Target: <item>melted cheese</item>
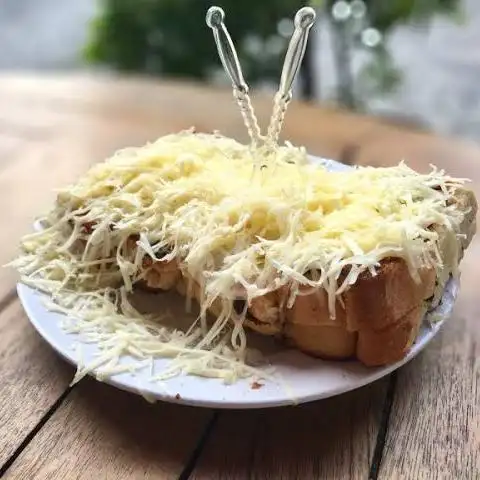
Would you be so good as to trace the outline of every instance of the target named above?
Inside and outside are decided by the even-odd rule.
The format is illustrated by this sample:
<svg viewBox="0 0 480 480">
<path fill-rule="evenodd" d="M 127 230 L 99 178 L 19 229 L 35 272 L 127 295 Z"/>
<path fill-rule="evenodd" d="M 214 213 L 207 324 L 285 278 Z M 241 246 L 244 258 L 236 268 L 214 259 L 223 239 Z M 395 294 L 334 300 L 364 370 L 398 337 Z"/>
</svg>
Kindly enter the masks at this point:
<svg viewBox="0 0 480 480">
<path fill-rule="evenodd" d="M 14 264 L 22 274 L 25 282 L 51 293 L 54 305 L 75 318 L 71 325 L 99 343 L 106 353 L 94 366 L 105 364 L 112 368 L 123 353 L 149 359 L 153 356 L 168 356 L 176 358 L 169 374 L 186 372 L 230 379 L 253 373 L 245 363 L 246 341 L 240 319 L 233 311 L 233 301 L 240 294 L 250 300 L 286 285 L 290 287 L 289 305 L 293 304 L 300 284 L 324 288 L 328 294 L 331 318 L 335 318 L 335 299 L 353 284 L 362 272 L 369 271 L 374 275 L 381 260 L 387 257 L 405 258 L 414 279 L 418 279 L 418 269 L 424 265 L 454 270 L 458 254 L 457 230 L 464 214 L 447 202 L 453 192 L 464 180 L 451 178 L 434 168 L 427 174 L 418 174 L 403 164 L 390 168 L 358 168 L 342 172 L 331 172 L 321 166 L 309 163 L 305 150 L 287 145 L 268 157 L 221 135 L 205 135 L 187 131 L 164 137 L 142 147 L 122 150 L 106 161 L 91 168 L 78 182 L 59 191 L 57 203 L 45 218 L 46 229 L 22 238 L 23 254 Z M 126 295 L 145 274 L 142 261 L 146 255 L 153 259 L 178 260 L 185 274 L 202 285 L 203 296 L 201 320 L 186 333 L 167 330 L 136 312 L 127 302 Z M 443 259 L 439 252 L 437 232 L 430 228 L 434 224 L 446 227 L 456 247 Z M 206 325 L 206 308 L 219 298 L 224 308 L 213 326 Z M 127 244 L 136 237 L 137 252 L 133 256 Z"/>
</svg>

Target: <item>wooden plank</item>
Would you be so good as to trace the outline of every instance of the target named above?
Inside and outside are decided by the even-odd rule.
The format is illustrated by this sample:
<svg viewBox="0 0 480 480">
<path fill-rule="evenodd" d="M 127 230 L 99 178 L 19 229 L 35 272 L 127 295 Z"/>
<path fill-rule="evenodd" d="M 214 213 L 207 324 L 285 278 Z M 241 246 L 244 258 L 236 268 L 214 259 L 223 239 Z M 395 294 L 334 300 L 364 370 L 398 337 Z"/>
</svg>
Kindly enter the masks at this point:
<svg viewBox="0 0 480 480">
<path fill-rule="evenodd" d="M 6 261 L 13 252 L 14 239 L 29 228 L 32 217 L 53 199 L 51 189 L 72 180 L 93 161 L 100 160 L 118 147 L 139 144 L 168 132 L 195 125 L 201 130 L 220 129 L 223 133 L 245 139 L 245 132 L 229 91 L 218 92 L 185 84 L 159 84 L 155 81 L 89 79 L 74 77 L 19 78 L 1 75 L 0 80 L 0 134 L 11 139 L 3 144 L 14 153 L 15 162 L 0 165 L 0 195 L 7 213 L 0 221 L 1 261 Z M 290 478 L 295 476 L 329 478 L 365 478 L 368 472 L 385 385 L 381 381 L 374 386 L 337 398 L 303 407 L 263 412 L 223 413 L 194 474 L 199 478 L 226 477 Z M 85 471 L 84 479 L 103 471 L 105 478 L 145 478 L 140 464 L 147 461 L 147 474 L 155 478 L 168 478 L 179 473 L 195 441 L 188 436 L 175 437 L 182 447 L 180 453 L 163 439 L 150 436 L 144 441 L 141 432 L 151 424 L 159 431 L 162 421 L 172 430 L 177 423 L 180 431 L 187 431 L 190 423 L 183 423 L 184 410 L 171 406 L 148 407 L 121 393 L 102 393 L 106 388 L 88 380 L 50 420 L 9 471 L 10 478 L 57 478 L 66 471 L 67 479 Z M 413 463 L 425 458 L 450 473 L 471 474 L 478 437 L 478 409 L 460 407 L 478 400 L 478 362 L 468 363 L 468 359 L 478 351 L 477 328 L 473 326 L 475 293 L 466 294 L 464 284 L 463 299 L 459 304 L 459 330 L 445 335 L 437 344 L 437 353 L 426 353 L 400 377 L 381 469 L 384 478 L 415 476 L 415 470 L 408 470 L 402 458 L 406 446 L 418 454 Z M 479 180 L 476 166 L 479 156 L 479 147 L 383 125 L 371 119 L 293 103 L 286 119 L 285 138 L 306 146 L 311 153 L 337 158 L 346 145 L 359 146 L 360 163 L 379 165 L 396 163 L 404 157 L 412 167 L 424 169 L 432 162 L 457 174 Z M 427 417 L 439 430 L 448 454 L 460 456 L 454 442 L 464 447 L 467 468 L 462 469 L 461 458 L 440 462 L 441 449 L 430 452 L 425 446 L 435 441 L 435 431 L 421 424 L 422 432 L 405 431 L 411 409 L 429 407 Z M 14 398 L 25 398 L 26 412 L 22 417 L 7 398 L 6 417 L 18 418 L 25 433 L 46 410 L 34 415 L 35 402 L 46 405 L 55 397 L 30 398 L 26 389 L 16 391 Z M 29 353 L 24 359 L 25 376 L 30 375 L 33 362 L 40 362 L 42 369 L 51 362 L 27 347 Z M 452 412 L 466 425 L 468 441 L 449 431 Z M 259 95 L 254 101 L 263 124 L 271 109 L 271 99 Z M 6 351 L 5 362 L 17 366 L 18 350 L 7 349 L 2 335 L 0 339 L 0 351 Z M 0 277 L 0 299 L 11 290 L 14 277 Z M 201 412 L 196 433 L 200 432 L 210 415 Z M 142 412 L 138 426 L 128 418 L 128 412 Z M 18 155 L 17 138 L 28 138 Z M 292 452 L 292 442 L 301 447 L 301 454 Z M 467 256 L 474 267 L 478 257 Z M 420 471 L 428 478 L 436 471 Z M 60 446 L 58 458 L 54 453 L 54 446 Z M 61 427 L 66 423 L 72 427 L 70 432 Z M 473 286 L 472 276 L 463 279 Z M 468 358 L 462 348 L 473 352 Z M 82 455 L 70 455 L 77 448 Z M 419 404 L 412 403 L 419 394 Z M 32 425 L 25 422 L 32 415 Z M 54 383 L 59 376 L 53 371 Z"/>
<path fill-rule="evenodd" d="M 67 102 L 54 109 L 47 109 L 45 102 L 40 100 L 30 103 L 21 95 L 9 97 L 8 110 L 14 114 L 0 121 L 1 149 L 10 157 L 0 168 L 0 196 L 5 214 L 0 221 L 0 237 L 3 247 L 0 253 L 0 263 L 5 263 L 14 256 L 20 236 L 31 229 L 31 224 L 35 217 L 50 207 L 55 195 L 53 189 L 71 182 L 92 163 L 101 160 L 116 149 L 127 145 L 143 143 L 160 131 L 166 132 L 167 125 L 136 123 L 130 118 L 110 118 L 111 112 L 104 116 L 95 116 L 94 112 L 78 110 Z M 2 443 L 0 462 L 6 462 L 26 437 L 65 390 L 73 374 L 73 370 L 65 366 L 27 323 L 17 301 L 0 318 L 0 350 L 2 358 L 2 371 L 6 384 L 1 393 L 1 418 L 6 441 Z M 0 299 L 13 299 L 16 276 L 10 269 L 0 269 Z"/>
<path fill-rule="evenodd" d="M 48 119 L 48 111 L 87 115 L 98 120 L 128 122 L 131 129 L 148 128 L 150 123 L 164 124 L 168 132 L 194 125 L 203 130 L 216 129 L 245 141 L 246 134 L 241 117 L 235 105 L 229 88 L 211 88 L 182 81 L 159 81 L 155 79 L 129 77 L 78 75 L 67 74 L 21 75 L 2 73 L 0 77 L 0 97 L 4 103 L 14 96 L 16 108 L 21 109 L 17 117 L 22 119 L 32 106 Z M 307 104 L 294 100 L 289 108 L 282 137 L 308 147 L 311 153 L 337 158 L 340 150 L 346 145 L 361 144 L 368 147 L 368 153 L 376 164 L 385 157 L 391 157 L 395 163 L 402 159 L 402 151 L 414 153 L 420 157 L 431 158 L 433 152 L 435 158 L 453 159 L 465 159 L 473 164 L 478 157 L 478 145 L 471 145 L 467 142 L 406 129 L 371 117 L 341 111 L 321 105 Z M 254 107 L 262 125 L 266 124 L 271 113 L 272 101 L 271 95 L 253 92 Z M 29 124 L 42 125 L 34 119 Z M 155 132 L 149 138 L 156 137 Z M 158 135 L 163 134 L 160 128 Z"/>
<path fill-rule="evenodd" d="M 387 379 L 383 379 L 369 386 L 344 395 L 302 406 L 267 410 L 221 413 L 217 427 L 208 441 L 193 473 L 193 479 L 240 479 L 249 478 L 266 480 L 295 478 L 364 479 L 368 476 L 380 419 L 381 409 L 385 396 Z"/>
<path fill-rule="evenodd" d="M 74 372 L 72 368 L 66 365 L 40 337 L 30 325 L 18 301 L 15 300 L 0 313 L 0 378 L 2 379 L 0 409 L 0 466 L 6 462 L 29 433 L 65 390 Z"/>
<path fill-rule="evenodd" d="M 10 269 L 0 268 L 0 373 L 2 380 L 0 411 L 0 465 L 5 464 L 65 391 L 73 374 L 73 369 L 65 364 L 40 337 L 30 325 L 16 297 L 15 286 L 16 275 Z M 17 239 L 29 227 L 41 197 L 46 195 L 41 186 L 43 182 L 48 183 L 56 174 L 45 175 L 45 166 L 50 167 L 50 174 L 56 170 L 43 159 L 52 146 L 40 138 L 23 139 L 24 132 L 8 124 L 0 123 L 0 150 L 2 157 L 0 168 L 0 197 L 3 212 L 0 222 L 0 240 L 2 247 L 0 254 L 0 265 L 4 264 L 12 258 L 17 248 Z M 46 176 L 46 180 L 39 180 Z"/>
<path fill-rule="evenodd" d="M 70 175 L 76 169 L 65 162 L 60 161 L 60 152 L 55 150 L 56 143 L 23 141 L 23 145 L 3 168 L 0 172 L 0 197 L 4 214 L 0 222 L 0 240 L 2 247 L 0 254 L 0 263 L 3 265 L 13 259 L 18 249 L 18 242 L 22 234 L 26 233 L 32 229 L 32 224 L 36 216 L 42 213 L 54 197 L 52 190 L 53 186 L 59 186 L 58 182 Z M 0 298 L 12 291 L 15 286 L 16 274 L 11 269 L 1 268 L 0 273 Z"/>
<path fill-rule="evenodd" d="M 444 169 L 450 174 L 469 178 L 476 182 L 480 182 L 480 173 L 477 167 L 480 150 L 478 144 L 463 142 L 428 134 L 408 131 L 378 123 L 359 141 L 356 162 L 361 165 L 385 166 L 398 164 L 402 160 L 418 171 L 428 171 L 431 163 Z"/>
<path fill-rule="evenodd" d="M 129 123 L 130 128 L 140 125 L 147 128 L 150 123 L 165 125 L 170 132 L 194 126 L 199 130 L 208 131 L 218 130 L 222 133 L 244 141 L 248 138 L 240 113 L 234 102 L 230 88 L 207 88 L 185 82 L 159 82 L 155 80 L 119 77 L 101 78 L 97 77 L 47 76 L 19 77 L 2 74 L 0 78 L 0 95 L 5 95 L 6 102 L 10 97 L 22 98 L 22 103 L 16 102 L 17 117 L 22 118 L 32 104 L 47 118 L 49 110 L 87 114 L 96 119 L 122 119 Z M 336 159 L 344 145 L 354 143 L 378 124 L 371 119 L 294 101 L 289 109 L 282 138 L 307 146 L 313 153 Z M 271 95 L 253 93 L 253 102 L 261 125 L 266 128 L 272 108 Z M 150 139 L 163 134 L 160 128 Z"/>
<path fill-rule="evenodd" d="M 12 110 L 17 125 L 24 121 L 31 127 L 49 126 L 49 132 L 55 132 L 58 121 L 52 118 L 61 116 L 62 132 L 69 132 L 78 137 L 93 137 L 95 148 L 101 137 L 96 130 L 100 125 L 104 136 L 111 137 L 120 128 L 127 136 L 123 144 L 132 144 L 192 126 L 205 131 L 218 130 L 241 140 L 246 140 L 246 132 L 229 88 L 212 89 L 185 82 L 169 82 L 140 78 L 63 75 L 23 76 L 0 74 L 0 97 L 3 103 L 9 102 L 8 119 L 12 123 Z M 361 115 L 344 112 L 318 105 L 311 105 L 294 100 L 289 108 L 282 137 L 307 147 L 310 153 L 337 159 L 346 145 L 361 145 L 361 163 L 375 164 L 397 163 L 404 158 L 414 165 L 427 165 L 432 162 L 447 166 L 452 162 L 474 166 L 479 154 L 478 145 L 403 128 Z M 255 108 L 261 124 L 265 125 L 271 112 L 272 100 L 270 95 L 253 93 Z M 93 121 L 90 127 L 81 118 Z"/>
<path fill-rule="evenodd" d="M 53 189 L 73 180 L 93 162 L 101 159 L 113 149 L 122 146 L 122 141 L 132 141 L 132 136 L 139 135 L 139 129 L 132 128 L 129 135 L 125 135 L 125 128 L 115 128 L 116 121 L 104 122 L 85 114 L 65 116 L 61 111 L 50 110 L 47 115 L 38 104 L 31 103 L 28 113 L 17 106 L 23 104 L 24 98 L 9 97 L 8 109 L 18 121 L 13 121 L 9 118 L 0 122 L 0 152 L 3 160 L 0 164 L 0 196 L 3 214 L 0 220 L 0 265 L 4 264 L 14 258 L 20 236 L 30 230 L 34 218 L 50 207 L 55 195 Z M 0 465 L 4 464 L 11 456 L 66 389 L 73 375 L 73 369 L 67 366 L 36 333 L 30 325 L 15 297 L 16 274 L 12 269 L 0 268 L 0 349 L 2 382 L 0 408 Z M 6 106 L 2 101 L 2 111 Z M 50 135 L 54 130 L 57 136 Z"/>
<path fill-rule="evenodd" d="M 480 327 L 478 322 L 480 307 L 478 300 L 478 268 L 480 256 L 480 241 L 476 240 L 467 254 L 462 269 L 462 287 L 454 314 L 439 337 L 416 359 L 399 372 L 397 384 L 379 478 L 408 478 L 429 479 L 446 478 L 472 480 L 480 478 Z"/>
<path fill-rule="evenodd" d="M 480 364 L 478 360 L 480 352 L 480 333 L 477 279 L 480 259 L 480 237 L 476 236 L 470 246 L 461 265 L 462 275 L 462 284 L 454 315 L 439 338 L 435 339 L 425 352 L 399 372 L 383 454 L 379 478 L 417 478 L 421 479 L 454 478 L 471 479 L 478 478 L 480 466 Z M 392 165 L 403 157 L 414 169 L 427 170 L 430 164 L 435 164 L 452 175 L 469 178 L 473 181 L 471 187 L 480 199 L 480 173 L 477 167 L 478 157 L 478 145 L 458 144 L 446 140 L 379 126 L 377 138 L 362 143 L 359 153 L 359 162 L 377 165 Z"/>
<path fill-rule="evenodd" d="M 17 459 L 6 473 L 5 479 L 87 479 L 99 478 L 103 480 L 152 479 L 158 480 L 178 478 L 213 412 L 208 410 L 163 403 L 150 404 L 141 397 L 121 391 L 91 379 L 84 379 Z"/>
</svg>

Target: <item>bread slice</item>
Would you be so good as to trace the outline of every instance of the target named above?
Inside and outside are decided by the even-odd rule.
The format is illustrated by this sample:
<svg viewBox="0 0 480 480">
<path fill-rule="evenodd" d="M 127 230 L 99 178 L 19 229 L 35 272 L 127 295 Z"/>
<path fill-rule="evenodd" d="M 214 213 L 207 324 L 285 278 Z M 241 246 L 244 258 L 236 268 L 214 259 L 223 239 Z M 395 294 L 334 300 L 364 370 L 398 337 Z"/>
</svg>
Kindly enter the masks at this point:
<svg viewBox="0 0 480 480">
<path fill-rule="evenodd" d="M 297 297 L 295 304 L 286 315 L 287 322 L 284 332 L 288 339 L 298 348 L 308 353 L 322 357 L 340 358 L 355 357 L 367 366 L 378 366 L 398 361 L 406 355 L 416 338 L 430 300 L 434 298 L 436 290 L 443 289 L 448 278 L 452 272 L 445 269 L 437 279 L 435 269 L 426 269 L 420 272 L 421 281 L 417 284 L 410 275 L 405 261 L 399 258 L 390 258 L 382 261 L 377 275 L 373 278 L 369 272 L 360 275 L 356 283 L 342 295 L 344 307 L 337 308 L 337 328 L 344 331 L 343 342 L 338 340 L 342 337 L 338 332 L 332 335 L 332 321 L 328 316 L 327 299 L 324 291 L 314 293 L 307 297 Z M 460 259 L 470 243 L 476 229 L 477 202 L 473 193 L 465 189 L 459 189 L 451 199 L 466 213 L 460 227 Z M 446 236 L 443 229 L 434 226 L 440 235 L 441 252 L 445 251 Z M 351 347 L 352 339 L 346 332 L 357 332 L 357 340 L 355 348 Z"/>
<path fill-rule="evenodd" d="M 368 366 L 376 366 L 395 362 L 400 360 L 406 355 L 413 344 L 418 334 L 422 320 L 427 310 L 426 304 L 420 304 L 402 317 L 399 321 L 379 330 L 367 329 L 358 332 L 358 341 L 356 347 L 356 357 L 363 363 Z"/>
<path fill-rule="evenodd" d="M 345 359 L 356 358 L 367 366 L 379 366 L 398 361 L 406 355 L 417 337 L 422 320 L 429 305 L 439 297 L 451 272 L 445 267 L 438 277 L 434 268 L 420 270 L 420 282 L 416 282 L 410 274 L 406 263 L 402 258 L 392 258 L 383 259 L 375 277 L 368 272 L 362 273 L 354 284 L 339 297 L 336 303 L 336 318 L 330 318 L 326 290 L 309 291 L 302 287 L 291 308 L 286 307 L 287 292 L 285 288 L 254 299 L 248 307 L 245 326 L 262 334 L 278 336 L 305 353 L 327 359 Z M 154 263 L 146 276 L 146 284 L 151 288 L 168 289 L 175 285 L 180 294 L 186 295 L 188 281 L 193 281 L 192 295 L 198 302 L 202 298 L 200 284 L 180 273 L 175 263 L 158 261 Z M 473 192 L 462 188 L 457 190 L 451 200 L 465 213 L 460 229 L 461 236 L 458 243 L 460 259 L 476 231 L 477 203 Z M 448 236 L 443 228 L 433 225 L 440 236 L 440 251 L 444 253 L 453 246 L 447 244 Z M 215 301 L 209 311 L 215 316 L 221 312 L 221 301 Z"/>
<path fill-rule="evenodd" d="M 304 352 L 314 356 L 326 359 L 339 360 L 353 358 L 355 355 L 358 338 L 357 332 L 350 332 L 341 326 L 329 325 L 314 326 L 314 325 L 303 324 L 285 323 L 284 333 L 288 343 L 297 347 Z"/>
</svg>

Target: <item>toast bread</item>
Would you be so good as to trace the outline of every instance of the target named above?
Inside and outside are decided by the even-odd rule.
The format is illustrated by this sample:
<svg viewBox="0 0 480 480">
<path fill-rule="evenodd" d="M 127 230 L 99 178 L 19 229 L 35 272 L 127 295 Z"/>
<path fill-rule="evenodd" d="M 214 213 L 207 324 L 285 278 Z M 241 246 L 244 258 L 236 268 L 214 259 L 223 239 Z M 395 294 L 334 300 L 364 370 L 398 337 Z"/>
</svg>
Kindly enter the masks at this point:
<svg viewBox="0 0 480 480">
<path fill-rule="evenodd" d="M 420 281 L 414 281 L 404 259 L 391 257 L 382 260 L 375 276 L 368 272 L 361 273 L 356 282 L 337 298 L 335 319 L 330 317 L 327 294 L 324 289 L 309 291 L 301 286 L 292 307 L 287 309 L 286 302 L 287 290 L 283 288 L 252 300 L 248 307 L 245 326 L 262 334 L 279 336 L 301 351 L 321 358 L 338 360 L 356 358 L 367 366 L 385 365 L 399 360 L 405 356 L 416 339 L 425 312 L 437 302 L 435 293 L 441 293 L 452 272 L 447 268 L 441 269 L 439 276 L 434 268 L 424 268 L 419 271 Z M 199 284 L 185 275 L 181 275 L 176 262 L 153 262 L 145 277 L 145 283 L 150 288 L 166 290 L 175 287 L 181 295 L 187 295 L 187 282 L 192 281 L 192 297 L 200 301 L 201 289 Z M 452 200 L 465 215 L 459 229 L 461 234 L 459 242 L 455 242 L 454 248 L 459 248 L 458 259 L 461 259 L 476 230 L 477 203 L 473 192 L 462 188 L 455 191 Z M 433 226 L 440 238 L 440 251 L 443 255 L 449 247 L 445 227 Z M 221 312 L 221 301 L 217 300 L 208 309 L 216 317 Z"/>
</svg>

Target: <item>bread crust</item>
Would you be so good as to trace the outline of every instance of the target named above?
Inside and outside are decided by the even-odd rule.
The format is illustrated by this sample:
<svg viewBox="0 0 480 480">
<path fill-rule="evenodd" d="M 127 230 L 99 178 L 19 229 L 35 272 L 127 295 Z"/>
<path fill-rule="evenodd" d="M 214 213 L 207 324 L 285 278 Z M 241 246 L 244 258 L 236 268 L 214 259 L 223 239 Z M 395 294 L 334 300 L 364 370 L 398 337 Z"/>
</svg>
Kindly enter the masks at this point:
<svg viewBox="0 0 480 480">
<path fill-rule="evenodd" d="M 427 309 L 426 304 L 421 304 L 415 307 L 397 322 L 379 330 L 369 329 L 358 331 L 358 341 L 356 347 L 356 357 L 363 363 L 368 366 L 377 366 L 395 362 L 400 360 L 406 355 L 413 344 L 418 334 L 422 321 Z"/>
<path fill-rule="evenodd" d="M 430 300 L 434 295 L 436 289 L 443 288 L 451 272 L 447 271 L 437 279 L 435 269 L 424 269 L 420 271 L 420 282 L 415 282 L 409 272 L 406 262 L 399 258 L 389 258 L 383 260 L 376 276 L 366 272 L 359 276 L 356 283 L 341 296 L 346 309 L 336 309 L 339 313 L 339 326 L 349 332 L 358 332 L 355 357 L 367 366 L 378 366 L 392 363 L 401 360 L 408 352 L 415 341 Z M 465 189 L 458 189 L 451 198 L 465 214 L 459 229 L 461 234 L 459 260 L 470 243 L 476 231 L 477 202 L 473 193 Z M 313 315 L 325 325 L 327 312 L 326 293 L 315 292 L 309 299 L 302 297 L 297 298 L 291 314 L 286 314 L 287 321 L 305 325 L 312 324 L 311 320 L 301 320 Z M 322 343 L 333 344 L 322 324 L 316 333 L 309 331 L 308 335 L 299 335 L 297 330 L 293 336 L 289 327 L 285 327 L 285 332 L 296 347 L 311 354 L 326 358 L 322 353 L 328 348 Z M 447 236 L 443 228 L 434 227 L 440 235 L 440 251 L 445 252 Z M 336 345 L 338 355 L 334 358 L 346 358 L 341 355 L 343 349 L 347 352 L 347 339 L 344 345 Z M 313 336 L 318 344 L 315 353 L 311 346 Z"/>
<path fill-rule="evenodd" d="M 432 295 L 435 284 L 435 270 L 425 268 L 420 272 L 420 279 L 418 283 L 414 281 L 404 260 L 399 258 L 388 258 L 382 261 L 376 276 L 372 276 L 369 271 L 360 275 L 358 281 L 344 294 L 347 313 L 347 329 L 351 331 L 371 330 L 380 330 L 396 323 L 425 299 Z"/>
<path fill-rule="evenodd" d="M 313 325 L 293 323 L 286 323 L 284 332 L 288 343 L 297 347 L 300 345 L 303 352 L 316 357 L 332 360 L 345 360 L 355 357 L 357 347 L 358 333 L 347 331 L 343 326 L 325 325 Z"/>
<path fill-rule="evenodd" d="M 445 270 L 438 279 L 434 268 L 424 268 L 419 271 L 419 281 L 414 280 L 403 258 L 387 258 L 382 260 L 375 276 L 368 272 L 362 273 L 354 284 L 337 299 L 335 319 L 330 316 L 327 294 L 323 288 L 310 292 L 302 285 L 292 307 L 287 309 L 286 302 L 288 291 L 284 288 L 254 299 L 248 307 L 245 326 L 262 334 L 281 336 L 289 343 L 305 353 L 326 359 L 343 359 L 356 358 L 366 366 L 380 366 L 401 360 L 408 352 L 415 340 L 428 305 L 433 306 L 431 302 L 436 290 L 442 289 L 451 272 Z M 465 214 L 460 227 L 459 260 L 476 232 L 477 201 L 472 191 L 463 188 L 455 190 L 451 200 Z M 172 273 L 172 263 L 156 262 L 146 277 L 147 285 L 163 289 L 170 288 L 175 284 L 178 292 L 186 295 L 186 278 Z M 444 229 L 438 226 L 432 226 L 440 236 L 440 252 L 446 252 L 448 237 Z M 200 285 L 194 281 L 192 294 L 198 302 L 201 298 Z M 210 308 L 211 314 L 218 315 L 221 310 L 221 303 L 218 299 Z"/>
</svg>

